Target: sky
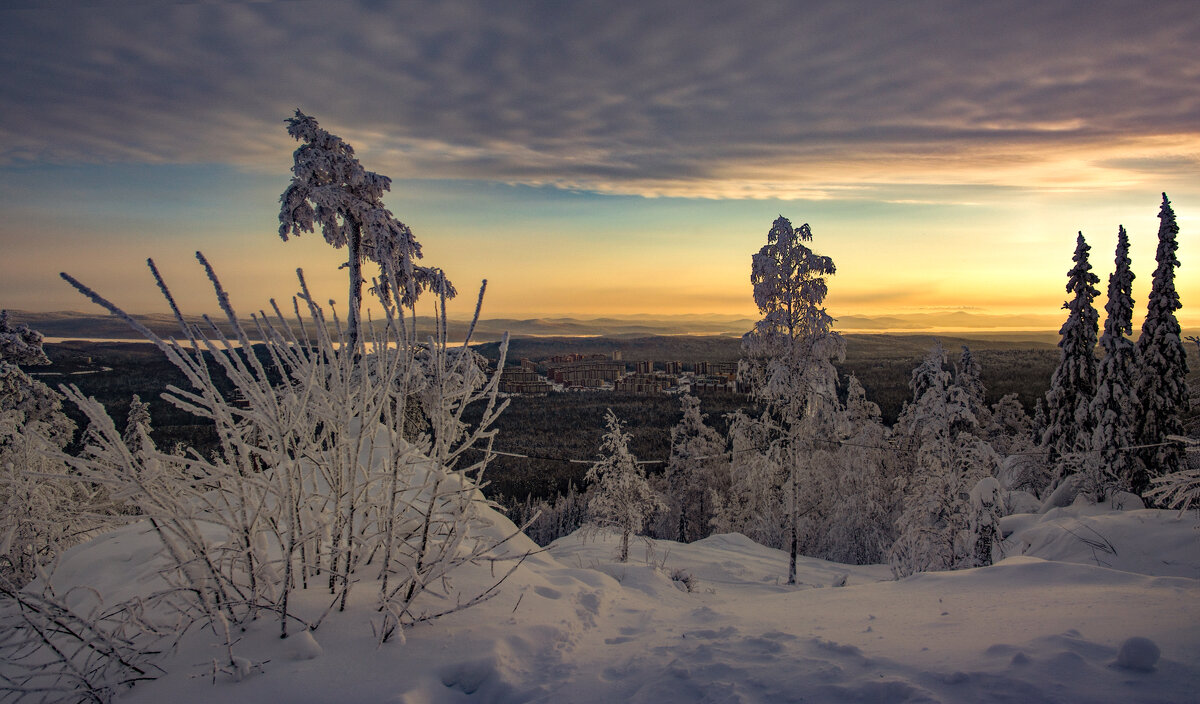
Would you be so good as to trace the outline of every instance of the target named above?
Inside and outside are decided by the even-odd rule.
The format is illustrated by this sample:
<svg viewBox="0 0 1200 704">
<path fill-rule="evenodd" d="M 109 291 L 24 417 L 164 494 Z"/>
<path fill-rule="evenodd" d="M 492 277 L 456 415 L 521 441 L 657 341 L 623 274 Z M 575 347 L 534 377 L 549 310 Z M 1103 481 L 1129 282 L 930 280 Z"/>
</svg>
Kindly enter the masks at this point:
<svg viewBox="0 0 1200 704">
<path fill-rule="evenodd" d="M 1200 324 L 1188 305 L 1200 295 L 1200 131 L 1200 5 L 1194 2 L 603 2 L 213 2 L 8 0 L 0 18 L 0 307 L 25 310 L 96 310 L 57 277 L 65 270 L 132 312 L 165 311 L 143 261 L 153 256 L 187 313 L 212 311 L 214 299 L 191 253 L 200 249 L 213 261 L 236 306 L 248 312 L 294 294 L 297 266 L 320 294 L 345 304 L 345 250 L 333 250 L 317 232 L 284 242 L 278 236 L 278 197 L 288 183 L 294 148 L 283 123 L 298 107 L 353 145 L 364 166 L 394 179 L 385 204 L 417 234 L 428 265 L 442 267 L 464 294 L 452 314 L 469 315 L 479 281 L 488 279 L 484 317 L 707 314 L 756 316 L 749 279 L 750 262 L 778 214 L 813 227 L 813 248 L 837 263 L 826 304 L 835 315 L 874 315 L 953 310 L 1052 316 L 1061 307 L 1077 231 L 1085 233 L 1102 289 L 1111 268 L 1118 224 L 1130 230 L 1137 304 L 1143 306 L 1152 273 L 1162 191 L 1171 198 L 1180 227 L 1182 321 Z"/>
</svg>

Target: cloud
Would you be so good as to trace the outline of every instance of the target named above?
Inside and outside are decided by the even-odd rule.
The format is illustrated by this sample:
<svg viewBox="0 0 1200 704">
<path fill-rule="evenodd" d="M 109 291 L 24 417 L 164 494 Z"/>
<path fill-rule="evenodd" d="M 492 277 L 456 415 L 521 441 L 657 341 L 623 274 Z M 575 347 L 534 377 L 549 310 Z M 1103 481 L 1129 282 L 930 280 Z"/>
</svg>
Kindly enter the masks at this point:
<svg viewBox="0 0 1200 704">
<path fill-rule="evenodd" d="M 1200 20 L 1191 3 L 889 3 L 854 4 L 716 3 L 679 11 L 676 3 L 301 3 L 154 3 L 0 10 L 0 162 L 220 162 L 276 172 L 287 168 L 292 145 L 281 122 L 298 105 L 357 146 L 368 167 L 399 178 L 476 179 L 646 196 L 844 198 L 880 183 L 970 183 L 1088 188 L 1119 179 L 1144 180 L 1144 158 L 1170 164 L 1199 152 L 1200 95 L 1193 90 L 1200 73 L 1193 42 Z M 1103 178 L 1088 170 L 1099 160 L 1105 165 Z"/>
</svg>

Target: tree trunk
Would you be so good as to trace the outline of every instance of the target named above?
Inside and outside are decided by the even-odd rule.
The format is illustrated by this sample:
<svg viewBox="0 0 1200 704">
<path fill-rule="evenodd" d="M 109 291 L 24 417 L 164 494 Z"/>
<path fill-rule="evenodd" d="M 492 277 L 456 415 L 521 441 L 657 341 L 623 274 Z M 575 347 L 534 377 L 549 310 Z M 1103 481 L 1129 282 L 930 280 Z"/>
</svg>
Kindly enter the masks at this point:
<svg viewBox="0 0 1200 704">
<path fill-rule="evenodd" d="M 787 584 L 792 585 L 796 584 L 797 569 L 799 506 L 798 496 L 799 482 L 799 468 L 797 464 L 797 458 L 794 451 L 794 443 L 790 443 L 789 451 L 785 456 L 789 457 L 791 490 L 790 533 L 790 553 L 789 574 Z"/>
<path fill-rule="evenodd" d="M 360 334 L 359 330 L 362 302 L 361 249 L 361 225 L 355 218 L 348 218 L 350 233 L 348 239 L 349 261 L 349 306 L 347 330 L 347 343 L 356 356 Z"/>
</svg>

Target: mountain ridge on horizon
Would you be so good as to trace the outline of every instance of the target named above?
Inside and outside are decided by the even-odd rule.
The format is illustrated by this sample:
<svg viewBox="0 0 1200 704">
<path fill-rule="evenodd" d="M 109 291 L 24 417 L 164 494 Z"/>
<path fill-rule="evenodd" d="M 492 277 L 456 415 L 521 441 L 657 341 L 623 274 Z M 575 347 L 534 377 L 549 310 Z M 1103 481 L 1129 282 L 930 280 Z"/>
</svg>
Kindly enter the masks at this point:
<svg viewBox="0 0 1200 704">
<path fill-rule="evenodd" d="M 499 339 L 506 331 L 512 336 L 618 336 L 643 335 L 713 335 L 740 336 L 752 328 L 756 320 L 750 317 L 727 314 L 692 314 L 673 315 L 636 314 L 583 317 L 562 316 L 482 318 L 476 327 L 476 339 Z M 1056 332 L 1061 322 L 1056 315 L 1030 315 L 979 313 L 957 310 L 945 312 L 902 313 L 882 315 L 848 315 L 837 318 L 836 330 L 846 333 L 915 333 L 938 332 L 1005 333 L 1026 332 L 1043 334 Z M 75 311 L 33 312 L 14 309 L 9 311 L 14 322 L 27 324 L 50 338 L 84 337 L 89 338 L 136 339 L 139 335 L 118 318 L 101 313 L 92 314 Z M 133 314 L 135 319 L 161 335 L 177 335 L 178 327 L 173 315 L 165 313 Z M 452 332 L 464 333 L 468 321 L 451 319 Z M 191 324 L 205 324 L 201 315 L 189 315 L 184 317 Z M 432 324 L 431 316 L 418 316 L 418 324 Z M 226 327 L 222 316 L 212 318 L 222 329 Z"/>
</svg>

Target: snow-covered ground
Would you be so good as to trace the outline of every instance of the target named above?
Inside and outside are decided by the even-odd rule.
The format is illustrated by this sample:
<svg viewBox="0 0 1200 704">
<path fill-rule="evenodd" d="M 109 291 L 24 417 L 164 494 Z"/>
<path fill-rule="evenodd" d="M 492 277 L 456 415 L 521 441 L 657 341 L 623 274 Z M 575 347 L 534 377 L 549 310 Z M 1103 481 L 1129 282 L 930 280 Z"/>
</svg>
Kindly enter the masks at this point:
<svg viewBox="0 0 1200 704">
<path fill-rule="evenodd" d="M 916 576 L 895 582 L 885 566 L 856 567 L 809 559 L 800 562 L 800 586 L 784 585 L 788 556 L 737 535 L 719 535 L 691 544 L 637 540 L 630 563 L 615 563 L 616 537 L 571 535 L 540 551 L 531 541 L 509 542 L 509 556 L 535 550 L 488 603 L 408 630 L 406 642 L 376 646 L 368 623 L 375 614 L 370 588 L 363 584 L 345 613 L 331 615 L 311 638 L 302 633 L 280 641 L 273 619 L 245 631 L 236 652 L 258 666 L 241 681 L 210 673 L 223 652 L 211 631 L 193 629 L 161 664 L 170 674 L 129 691 L 123 702 L 581 702 L 1200 702 L 1200 523 L 1195 514 L 1148 510 L 1119 511 L 1079 505 L 1042 514 L 1006 518 L 1008 558 L 993 567 Z M 153 537 L 136 524 L 69 551 L 54 579 L 61 588 L 85 583 L 116 599 L 153 588 L 155 566 Z M 456 577 L 458 586 L 481 585 L 511 562 L 475 566 Z M 300 609 L 318 613 L 328 605 L 328 592 L 309 590 Z M 512 525 L 496 515 L 494 530 L 503 535 Z"/>
</svg>

